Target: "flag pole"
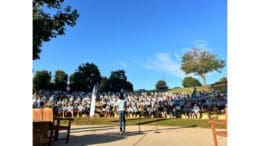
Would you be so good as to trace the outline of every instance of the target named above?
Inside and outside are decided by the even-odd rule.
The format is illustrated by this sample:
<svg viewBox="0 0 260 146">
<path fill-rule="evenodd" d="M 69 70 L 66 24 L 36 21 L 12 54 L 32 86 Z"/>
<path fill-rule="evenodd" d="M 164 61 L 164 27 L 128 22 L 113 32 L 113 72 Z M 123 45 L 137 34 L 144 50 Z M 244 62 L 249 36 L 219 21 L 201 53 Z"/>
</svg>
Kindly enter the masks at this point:
<svg viewBox="0 0 260 146">
<path fill-rule="evenodd" d="M 98 83 L 96 83 L 93 87 L 91 101 L 91 105 L 89 117 L 93 117 L 95 113 L 95 104 L 98 88 Z"/>
</svg>

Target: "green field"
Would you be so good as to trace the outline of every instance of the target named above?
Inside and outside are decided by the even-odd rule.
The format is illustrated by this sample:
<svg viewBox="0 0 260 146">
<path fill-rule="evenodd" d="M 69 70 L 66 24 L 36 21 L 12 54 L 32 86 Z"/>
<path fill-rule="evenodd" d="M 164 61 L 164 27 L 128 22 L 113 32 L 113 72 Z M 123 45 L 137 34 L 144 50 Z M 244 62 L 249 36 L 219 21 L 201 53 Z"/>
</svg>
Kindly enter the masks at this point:
<svg viewBox="0 0 260 146">
<path fill-rule="evenodd" d="M 198 119 L 180 119 L 172 118 L 174 119 L 155 118 L 140 118 L 140 125 L 154 125 L 167 126 L 186 127 L 193 127 L 210 128 L 210 126 L 208 122 L 208 120 Z M 75 118 L 74 117 L 74 121 L 72 123 L 72 125 L 111 125 L 115 126 L 118 125 L 118 118 L 99 117 L 95 117 L 91 118 L 86 117 L 82 118 L 79 117 Z M 139 119 L 137 118 L 127 118 L 126 123 L 126 125 L 139 125 Z M 225 128 L 225 126 L 220 125 L 216 127 L 219 128 Z"/>
<path fill-rule="evenodd" d="M 176 93 L 176 94 L 183 93 L 192 93 L 194 89 L 193 87 L 188 87 L 190 88 L 183 88 L 169 89 L 169 92 Z M 197 89 L 195 90 L 205 92 L 210 92 L 211 91 L 211 87 L 209 86 L 200 86 L 195 88 Z"/>
</svg>

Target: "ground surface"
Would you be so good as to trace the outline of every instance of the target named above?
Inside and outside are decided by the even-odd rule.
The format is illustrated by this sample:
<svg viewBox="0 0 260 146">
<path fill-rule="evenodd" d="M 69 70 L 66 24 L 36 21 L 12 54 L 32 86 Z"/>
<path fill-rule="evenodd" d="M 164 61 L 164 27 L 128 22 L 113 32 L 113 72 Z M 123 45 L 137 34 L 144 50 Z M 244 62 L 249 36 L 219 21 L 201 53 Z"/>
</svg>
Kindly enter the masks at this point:
<svg viewBox="0 0 260 146">
<path fill-rule="evenodd" d="M 151 126 L 147 126 L 141 125 L 139 131 L 139 126 L 127 126 L 125 135 L 120 136 L 118 126 L 96 125 L 92 125 L 90 126 L 72 126 L 71 130 L 70 139 L 69 143 L 67 144 L 63 141 L 57 141 L 52 144 L 52 146 L 64 146 L 62 145 L 71 146 L 129 146 L 133 145 L 138 146 L 173 146 L 171 145 L 178 146 L 213 146 L 212 134 L 211 129 L 206 128 L 190 127 L 179 127 Z M 227 146 L 227 138 L 222 137 L 218 137 L 218 142 L 219 146 Z M 65 137 L 65 133 L 61 132 L 60 137 Z"/>
</svg>

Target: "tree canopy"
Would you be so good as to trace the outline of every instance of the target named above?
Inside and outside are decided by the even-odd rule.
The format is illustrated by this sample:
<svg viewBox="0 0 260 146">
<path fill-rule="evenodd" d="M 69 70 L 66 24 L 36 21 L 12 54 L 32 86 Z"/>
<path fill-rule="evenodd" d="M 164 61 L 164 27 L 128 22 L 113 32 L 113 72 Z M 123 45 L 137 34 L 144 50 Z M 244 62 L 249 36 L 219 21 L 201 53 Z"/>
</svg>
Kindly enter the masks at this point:
<svg viewBox="0 0 260 146">
<path fill-rule="evenodd" d="M 74 91 L 92 92 L 93 86 L 97 83 L 99 83 L 99 92 L 121 92 L 122 90 L 125 92 L 132 92 L 133 90 L 133 85 L 131 82 L 127 81 L 127 77 L 124 70 L 122 70 L 112 71 L 110 76 L 109 78 L 105 77 L 101 77 L 98 67 L 95 64 L 91 63 L 83 63 L 83 64 L 79 66 L 77 70 L 69 76 L 69 90 L 73 92 Z M 55 73 L 54 79 L 51 78 L 51 72 L 49 72 L 44 70 L 42 71 L 37 71 L 34 77 L 33 78 L 33 89 L 34 91 L 45 90 L 66 91 L 67 91 L 68 83 L 68 76 L 65 72 L 61 70 L 57 70 Z"/>
<path fill-rule="evenodd" d="M 220 78 L 219 82 L 227 82 L 227 77 L 223 77 L 221 78 Z"/>
<path fill-rule="evenodd" d="M 40 59 L 40 54 L 41 50 L 42 42 L 47 42 L 59 35 L 64 35 L 65 33 L 65 27 L 66 25 L 73 26 L 76 24 L 76 20 L 78 19 L 79 15 L 76 9 L 72 10 L 70 5 L 63 8 L 62 5 L 64 1 L 65 0 L 33 0 L 33 60 Z M 56 10 L 57 10 L 55 14 L 51 15 L 52 14 L 45 11 L 49 9 Z"/>
<path fill-rule="evenodd" d="M 100 72 L 98 68 L 95 64 L 91 63 L 86 63 L 79 66 L 75 73 L 73 73 L 70 77 L 70 89 L 74 91 L 85 91 L 91 92 L 93 87 L 97 82 L 100 83 L 101 79 L 101 77 Z"/>
<path fill-rule="evenodd" d="M 125 76 L 125 71 L 123 70 L 118 70 L 116 71 L 112 71 L 110 76 L 108 80 L 109 90 L 109 91 L 114 92 L 121 92 L 121 90 L 128 91 L 133 91 L 133 87 L 132 83 L 128 82 L 127 79 L 126 74 Z"/>
<path fill-rule="evenodd" d="M 219 59 L 218 60 L 216 55 L 212 54 L 209 52 L 194 48 L 183 55 L 182 60 L 181 68 L 186 74 L 193 73 L 196 75 L 198 75 L 203 79 L 204 85 L 207 85 L 206 80 L 206 74 L 210 72 L 215 71 L 220 72 L 220 69 L 224 67 L 224 60 Z"/>
<path fill-rule="evenodd" d="M 156 90 L 158 91 L 167 90 L 168 88 L 167 84 L 164 80 L 161 80 L 157 81 L 157 82 L 155 86 Z"/>
<path fill-rule="evenodd" d="M 54 86 L 55 90 L 62 91 L 66 91 L 67 89 L 68 76 L 65 72 L 61 70 L 57 70 L 55 73 L 55 77 Z"/>
<path fill-rule="evenodd" d="M 192 87 L 201 86 L 201 84 L 198 79 L 190 77 L 185 77 L 182 82 L 183 87 Z"/>
<path fill-rule="evenodd" d="M 108 81 L 107 77 L 101 77 L 101 81 L 99 85 L 99 91 L 101 92 L 105 92 L 109 91 L 109 79 Z"/>
<path fill-rule="evenodd" d="M 45 70 L 42 71 L 37 71 L 34 77 L 33 78 L 33 90 L 37 92 L 40 90 L 49 90 L 50 88 L 51 74 L 52 73 Z"/>
</svg>

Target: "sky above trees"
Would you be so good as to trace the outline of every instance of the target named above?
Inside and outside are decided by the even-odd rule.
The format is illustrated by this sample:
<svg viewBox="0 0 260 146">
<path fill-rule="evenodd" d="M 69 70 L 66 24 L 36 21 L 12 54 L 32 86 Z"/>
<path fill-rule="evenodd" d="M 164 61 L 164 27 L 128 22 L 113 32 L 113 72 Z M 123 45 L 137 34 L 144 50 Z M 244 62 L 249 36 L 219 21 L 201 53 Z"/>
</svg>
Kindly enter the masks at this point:
<svg viewBox="0 0 260 146">
<path fill-rule="evenodd" d="M 102 76 L 108 77 L 112 71 L 121 69 L 125 70 L 128 81 L 134 84 L 134 89 L 154 89 L 155 85 L 158 80 L 165 80 L 170 89 L 182 85 L 182 81 L 185 76 L 184 72 L 180 68 L 181 62 L 181 58 L 190 48 L 203 48 L 215 54 L 221 59 L 226 61 L 227 53 L 227 2 L 224 0 L 215 1 L 209 0 L 184 0 L 180 1 L 174 0 L 167 0 L 163 1 L 157 0 L 124 0 L 126 1 L 114 0 L 109 1 L 93 0 L 88 1 L 80 0 L 76 1 L 66 0 L 64 5 L 68 5 L 77 10 L 80 15 L 74 27 L 67 27 L 64 36 L 60 36 L 42 45 L 41 59 L 33 61 L 33 69 L 35 73 L 38 70 L 50 70 L 53 74 L 57 70 L 63 70 L 69 75 L 75 71 L 80 64 L 88 62 L 96 64 L 98 67 Z M 227 76 L 227 69 L 225 66 L 221 73 L 215 72 L 207 74 L 207 80 L 208 84 L 214 83 L 224 76 Z M 202 82 L 199 76 L 193 76 L 200 80 Z"/>
</svg>

